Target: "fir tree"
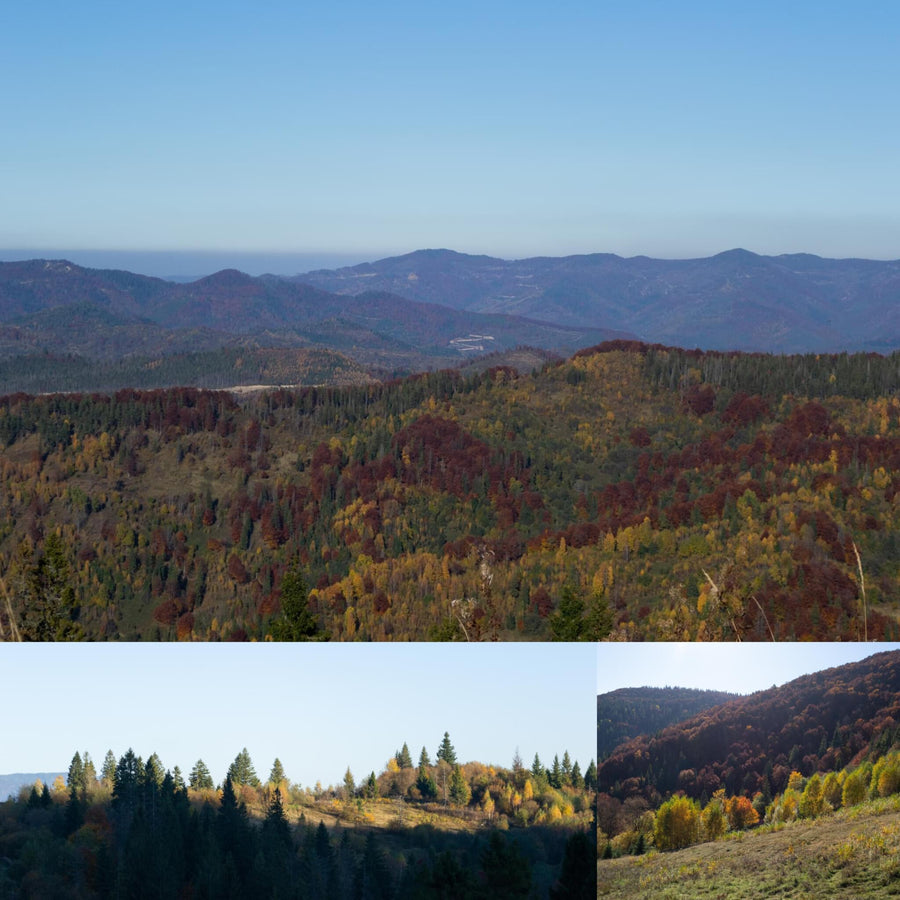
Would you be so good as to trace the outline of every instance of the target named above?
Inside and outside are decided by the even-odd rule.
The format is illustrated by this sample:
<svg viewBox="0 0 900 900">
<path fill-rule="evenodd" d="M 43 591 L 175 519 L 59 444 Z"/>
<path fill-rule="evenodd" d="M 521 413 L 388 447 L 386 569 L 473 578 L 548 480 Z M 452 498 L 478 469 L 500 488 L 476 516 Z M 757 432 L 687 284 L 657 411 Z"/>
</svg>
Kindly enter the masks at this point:
<svg viewBox="0 0 900 900">
<path fill-rule="evenodd" d="M 189 785 L 191 789 L 197 790 L 214 789 L 214 783 L 210 771 L 202 759 L 198 759 L 191 771 L 189 778 Z"/>
<path fill-rule="evenodd" d="M 455 751 L 449 737 L 449 733 L 445 732 L 443 739 L 436 755 L 438 761 L 444 760 L 448 765 L 452 766 L 457 764 L 457 759 Z"/>
<path fill-rule="evenodd" d="M 274 639 L 280 641 L 305 641 L 314 638 L 317 632 L 317 626 L 315 618 L 310 611 L 308 601 L 309 591 L 298 565 L 294 564 L 284 574 L 281 581 L 281 615 L 271 624 L 271 633 Z"/>
<path fill-rule="evenodd" d="M 562 787 L 562 770 L 557 753 L 554 757 L 553 763 L 548 773 L 548 780 L 551 787 L 558 789 Z"/>
<path fill-rule="evenodd" d="M 597 894 L 595 852 L 586 833 L 578 832 L 567 840 L 559 881 L 550 891 L 550 900 L 594 900 Z"/>
<path fill-rule="evenodd" d="M 249 785 L 255 787 L 260 787 L 260 781 L 256 773 L 249 752 L 245 746 L 237 756 L 229 768 L 228 773 L 228 778 L 236 785 Z"/>
<path fill-rule="evenodd" d="M 286 781 L 286 777 L 283 766 L 280 759 L 276 758 L 273 763 L 269 777 L 268 782 L 276 786 L 280 785 L 282 782 Z"/>
<path fill-rule="evenodd" d="M 413 765 L 409 749 L 405 741 L 401 750 L 395 756 L 397 763 L 400 768 L 412 768 Z"/>
<path fill-rule="evenodd" d="M 356 788 L 354 777 L 348 765 L 348 767 L 344 776 L 343 783 L 344 785 L 345 799 L 350 799 L 355 796 Z"/>
<path fill-rule="evenodd" d="M 366 781 L 364 789 L 364 794 L 367 800 L 373 800 L 377 798 L 378 794 L 378 786 L 376 777 L 374 771 L 371 772 Z"/>
<path fill-rule="evenodd" d="M 79 796 L 83 796 L 86 791 L 85 773 L 82 759 L 80 753 L 76 751 L 70 764 L 67 776 L 67 785 L 71 797 Z"/>
<path fill-rule="evenodd" d="M 471 790 L 458 764 L 454 766 L 450 779 L 449 786 L 449 794 L 450 800 L 454 805 L 463 807 L 467 806 L 471 798 Z"/>
<path fill-rule="evenodd" d="M 116 766 L 116 760 L 110 748 L 105 755 L 101 770 L 101 780 L 105 787 L 110 790 L 112 789 L 114 782 Z"/>
<path fill-rule="evenodd" d="M 571 760 L 567 750 L 565 750 L 561 765 L 561 782 L 566 785 L 571 785 L 572 769 Z"/>
<path fill-rule="evenodd" d="M 591 790 L 597 790 L 597 766 L 592 758 L 584 774 L 584 784 L 586 789 Z"/>
</svg>

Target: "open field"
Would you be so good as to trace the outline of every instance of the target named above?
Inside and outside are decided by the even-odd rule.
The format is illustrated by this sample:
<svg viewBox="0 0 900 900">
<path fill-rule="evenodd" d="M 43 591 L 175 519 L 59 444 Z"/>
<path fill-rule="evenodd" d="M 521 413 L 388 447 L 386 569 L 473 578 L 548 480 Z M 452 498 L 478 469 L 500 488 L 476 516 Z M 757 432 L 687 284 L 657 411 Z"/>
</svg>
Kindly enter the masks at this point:
<svg viewBox="0 0 900 900">
<path fill-rule="evenodd" d="M 675 853 L 657 853 L 598 862 L 598 898 L 640 898 L 653 896 L 654 900 L 746 900 L 750 898 L 789 898 L 793 900 L 818 900 L 824 898 L 883 898 L 900 896 L 900 796 L 872 802 L 813 821 L 791 823 L 778 830 L 740 833 L 734 838 L 696 845 Z"/>
</svg>

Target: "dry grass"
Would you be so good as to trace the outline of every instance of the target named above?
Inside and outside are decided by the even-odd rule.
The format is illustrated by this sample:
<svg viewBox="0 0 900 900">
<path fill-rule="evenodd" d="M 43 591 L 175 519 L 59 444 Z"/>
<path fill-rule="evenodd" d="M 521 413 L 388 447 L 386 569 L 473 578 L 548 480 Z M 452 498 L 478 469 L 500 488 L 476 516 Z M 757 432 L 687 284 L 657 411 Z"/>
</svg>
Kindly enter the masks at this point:
<svg viewBox="0 0 900 900">
<path fill-rule="evenodd" d="M 900 896 L 900 797 L 895 796 L 886 801 L 878 801 L 809 822 L 794 822 L 776 831 L 743 832 L 734 838 L 697 845 L 675 853 L 658 853 L 598 862 L 598 898 L 652 898 L 659 900 L 753 900 L 757 898 L 789 898 L 793 900 L 818 900 L 822 898 L 884 898 Z"/>
</svg>

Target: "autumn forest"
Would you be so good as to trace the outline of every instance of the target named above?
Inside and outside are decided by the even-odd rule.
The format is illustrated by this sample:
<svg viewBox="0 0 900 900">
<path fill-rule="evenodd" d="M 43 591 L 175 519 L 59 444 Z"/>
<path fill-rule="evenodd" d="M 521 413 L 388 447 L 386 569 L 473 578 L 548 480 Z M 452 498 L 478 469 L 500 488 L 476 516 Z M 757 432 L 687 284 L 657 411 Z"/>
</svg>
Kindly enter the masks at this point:
<svg viewBox="0 0 900 900">
<path fill-rule="evenodd" d="M 6 638 L 207 640 L 286 639 L 378 640 L 813 639 L 894 639 L 898 633 L 896 590 L 900 573 L 896 496 L 900 486 L 900 411 L 898 355 L 776 356 L 687 351 L 620 340 L 525 373 L 504 365 L 466 374 L 450 370 L 357 387 L 274 389 L 246 396 L 187 388 L 98 394 L 11 395 L 1 398 L 0 626 Z"/>
<path fill-rule="evenodd" d="M 406 743 L 390 757 L 383 771 L 357 780 L 349 768 L 339 786 L 293 784 L 276 757 L 266 780 L 261 779 L 246 748 L 239 752 L 218 786 L 202 758 L 188 772 L 166 768 L 156 752 L 144 759 L 130 749 L 117 760 L 109 750 L 98 769 L 89 753 L 75 752 L 64 780 L 23 787 L 18 796 L 0 805 L 0 897 L 170 897 L 401 898 L 592 897 L 594 893 L 593 837 L 589 834 L 597 768 L 591 760 L 584 773 L 566 751 L 545 769 L 537 754 L 528 768 L 515 752 L 511 768 L 461 761 L 447 732 L 433 758 L 423 746 L 416 765 Z"/>
</svg>

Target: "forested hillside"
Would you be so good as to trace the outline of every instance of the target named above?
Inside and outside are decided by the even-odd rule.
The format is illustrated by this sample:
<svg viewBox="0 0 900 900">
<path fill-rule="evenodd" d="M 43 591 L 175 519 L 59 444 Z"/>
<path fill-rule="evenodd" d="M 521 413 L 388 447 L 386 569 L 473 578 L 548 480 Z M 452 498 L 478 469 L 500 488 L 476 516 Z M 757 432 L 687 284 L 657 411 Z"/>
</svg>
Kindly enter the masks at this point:
<svg viewBox="0 0 900 900">
<path fill-rule="evenodd" d="M 804 676 L 785 685 L 728 701 L 657 733 L 638 737 L 620 746 L 598 766 L 598 786 L 607 809 L 636 798 L 653 808 L 674 794 L 705 803 L 719 790 L 729 796 L 760 797 L 767 803 L 788 789 L 794 772 L 802 779 L 859 764 L 863 758 L 877 759 L 900 744 L 900 651 L 878 653 L 862 661 Z"/>
<path fill-rule="evenodd" d="M 686 720 L 695 714 L 718 704 L 734 699 L 736 695 L 725 692 L 674 687 L 658 688 L 643 687 L 621 689 L 597 696 L 597 746 L 598 759 L 602 760 L 621 744 L 640 735 L 650 735 L 669 725 Z"/>
<path fill-rule="evenodd" d="M 0 807 L 0 896 L 98 898 L 128 896 L 132 897 L 385 898 L 451 897 L 461 900 L 504 897 L 592 898 L 596 889 L 590 825 L 593 790 L 566 754 L 547 771 L 537 758 L 529 771 L 516 756 L 510 769 L 473 762 L 461 764 L 446 733 L 433 762 L 424 747 L 415 767 L 406 744 L 390 758 L 384 770 L 357 782 L 348 768 L 342 784 L 326 788 L 292 784 L 278 758 L 274 760 L 267 780 L 261 779 L 246 748 L 238 754 L 217 788 L 203 759 L 198 759 L 188 775 L 166 768 L 155 752 L 144 760 L 130 749 L 118 760 L 108 751 L 99 772 L 89 754 L 75 753 L 66 776 L 52 786 L 36 784 Z"/>
<path fill-rule="evenodd" d="M 811 893 L 831 895 L 835 883 L 845 886 L 835 896 L 865 896 L 895 879 L 900 797 L 900 651 L 889 651 L 852 663 L 798 678 L 787 684 L 724 703 L 653 736 L 643 736 L 621 746 L 598 767 L 597 823 L 602 860 L 597 873 L 602 894 L 641 896 L 629 867 L 604 866 L 610 857 L 680 849 L 702 842 L 742 840 L 748 830 L 755 830 L 752 855 L 762 879 L 785 886 L 796 883 L 783 867 L 786 857 L 793 863 L 793 844 L 811 847 L 803 856 L 804 879 L 814 879 L 816 869 L 827 873 L 828 887 Z M 695 873 L 704 879 L 703 896 L 748 896 L 716 884 L 720 862 L 722 878 L 730 883 L 738 874 L 727 863 L 730 848 L 712 845 L 702 854 L 710 863 Z M 670 883 L 669 877 L 651 864 L 644 873 L 661 887 Z M 776 842 L 765 836 L 797 825 L 793 839 Z M 677 870 L 682 858 L 675 857 L 662 869 Z"/>
<path fill-rule="evenodd" d="M 323 637 L 342 640 L 617 638 L 678 639 L 895 639 L 898 629 L 900 441 L 899 355 L 773 357 L 698 353 L 614 341 L 525 375 L 504 366 L 478 373 L 439 372 L 382 384 L 272 391 L 248 397 L 188 389 L 0 398 L 0 574 L 0 624 L 6 637 L 212 639 Z"/>
</svg>

